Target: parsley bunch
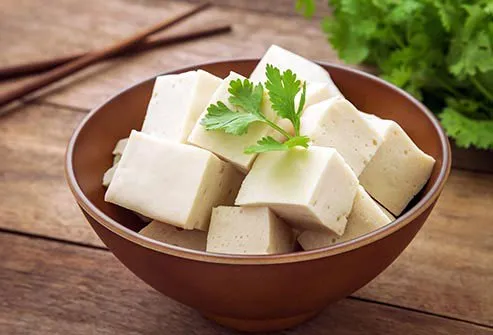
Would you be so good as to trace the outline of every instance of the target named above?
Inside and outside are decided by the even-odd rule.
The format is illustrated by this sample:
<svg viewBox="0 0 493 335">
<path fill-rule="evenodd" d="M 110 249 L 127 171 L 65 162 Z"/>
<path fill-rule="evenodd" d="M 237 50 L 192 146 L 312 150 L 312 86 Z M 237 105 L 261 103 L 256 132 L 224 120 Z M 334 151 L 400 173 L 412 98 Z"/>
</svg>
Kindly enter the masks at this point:
<svg viewBox="0 0 493 335">
<path fill-rule="evenodd" d="M 277 125 L 274 120 L 269 120 L 261 110 L 264 94 L 264 88 L 262 83 L 255 85 L 247 79 L 239 79 L 231 81 L 228 91 L 230 95 L 228 100 L 234 111 L 220 101 L 208 107 L 206 115 L 201 121 L 206 130 L 218 130 L 235 135 L 244 135 L 252 123 L 259 122 L 266 124 L 270 127 L 283 135 L 287 140 L 282 143 L 270 136 L 260 138 L 256 145 L 247 147 L 244 152 L 249 154 L 272 151 L 284 151 L 296 146 L 307 148 L 310 138 L 300 135 L 300 120 L 305 102 L 306 90 L 306 83 L 302 83 L 291 70 L 287 70 L 282 73 L 278 68 L 268 64 L 266 68 L 267 80 L 265 84 L 272 107 L 279 117 L 287 119 L 292 123 L 295 133 L 294 137 Z M 298 107 L 296 107 L 295 98 L 301 90 L 301 95 Z"/>
<path fill-rule="evenodd" d="M 333 15 L 324 19 L 321 27 L 328 35 L 329 41 L 337 51 L 340 58 L 346 62 L 355 64 L 363 62 L 378 66 L 383 78 L 406 90 L 429 106 L 439 117 L 448 135 L 454 139 L 459 147 L 467 147 L 471 145 L 484 149 L 493 149 L 493 2 L 488 0 L 366 0 L 330 0 L 333 10 Z M 314 0 L 297 0 L 297 8 L 309 16 L 316 10 Z"/>
</svg>

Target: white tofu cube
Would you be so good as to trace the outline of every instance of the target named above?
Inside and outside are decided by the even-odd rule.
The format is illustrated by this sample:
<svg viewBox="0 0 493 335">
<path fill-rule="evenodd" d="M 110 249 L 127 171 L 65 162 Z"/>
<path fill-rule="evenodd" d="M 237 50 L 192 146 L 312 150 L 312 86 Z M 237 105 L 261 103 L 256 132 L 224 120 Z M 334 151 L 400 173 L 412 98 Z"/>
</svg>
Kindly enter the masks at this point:
<svg viewBox="0 0 493 335">
<path fill-rule="evenodd" d="M 231 254 L 245 254 L 254 255 L 277 254 L 292 252 L 294 248 L 295 241 L 292 229 L 281 220 L 275 216 L 269 208 L 265 207 L 255 207 L 247 208 L 222 206 L 213 209 L 210 227 L 207 237 L 207 251 L 211 252 Z"/>
<path fill-rule="evenodd" d="M 303 110 L 305 110 L 310 106 L 334 97 L 343 95 L 339 91 L 335 86 L 328 83 L 315 82 L 307 83 L 306 91 L 305 102 Z M 291 135 L 294 136 L 294 129 L 292 124 L 289 120 L 280 118 L 277 123 L 278 125 Z M 274 133 L 273 137 L 280 141 L 285 141 L 286 139 L 283 135 L 278 133 Z M 301 91 L 296 97 L 295 104 L 297 109 L 301 98 Z"/>
<path fill-rule="evenodd" d="M 220 84 L 222 80 L 216 76 L 201 70 L 172 75 L 166 75 L 157 77 L 142 128 L 142 132 L 158 136 L 173 141 L 185 143 L 193 127 L 210 100 L 212 95 Z"/>
<path fill-rule="evenodd" d="M 122 155 L 128 142 L 128 138 L 122 138 L 124 139 L 120 139 L 115 146 L 115 147 L 112 152 L 113 155 Z"/>
<path fill-rule="evenodd" d="M 303 81 L 312 82 L 320 82 L 329 83 L 333 88 L 333 90 L 338 90 L 327 71 L 317 64 L 300 56 L 282 48 L 276 45 L 271 45 L 249 77 L 254 82 L 259 82 L 264 83 L 267 79 L 265 73 L 267 64 L 270 64 L 280 69 L 281 72 L 290 69 L 297 75 L 297 77 Z"/>
<path fill-rule="evenodd" d="M 192 131 L 188 140 L 192 144 L 210 151 L 227 161 L 235 165 L 241 171 L 246 173 L 257 156 L 253 154 L 245 154 L 244 151 L 246 147 L 253 145 L 262 137 L 270 134 L 271 129 L 268 125 L 258 122 L 250 125 L 246 134 L 239 136 L 228 134 L 222 131 L 208 131 L 201 125 L 199 120 Z M 228 91 L 229 87 L 231 81 L 238 79 L 242 80 L 246 78 L 238 74 L 231 72 L 229 76 L 225 79 L 216 91 L 211 99 L 210 104 L 216 104 L 219 100 L 233 110 L 236 110 L 228 101 L 230 95 Z M 272 109 L 268 98 L 264 97 L 261 109 L 268 119 L 276 121 L 277 115 Z M 206 115 L 206 109 L 200 119 Z"/>
<path fill-rule="evenodd" d="M 333 244 L 350 240 L 366 234 L 383 226 L 391 222 L 396 219 L 392 215 L 388 216 L 372 198 L 368 194 L 363 187 L 359 186 L 354 202 L 352 210 L 348 218 L 346 229 L 342 236 L 325 232 L 309 231 L 305 231 L 298 236 L 298 241 L 305 251 L 328 246 Z"/>
<path fill-rule="evenodd" d="M 108 187 L 110 184 L 114 176 L 115 172 L 117 168 L 118 163 L 116 163 L 106 171 L 103 176 L 102 184 L 104 187 Z"/>
<path fill-rule="evenodd" d="M 326 100 L 335 97 L 343 97 L 340 91 L 335 86 L 328 83 L 320 82 L 308 82 L 306 86 L 306 90 L 304 110 L 310 106 Z M 301 96 L 301 90 L 296 97 L 296 107 L 298 107 Z"/>
<path fill-rule="evenodd" d="M 184 230 L 168 224 L 157 221 L 153 221 L 139 232 L 142 235 L 158 241 L 181 247 L 201 251 L 206 251 L 207 232 L 198 230 Z"/>
<path fill-rule="evenodd" d="M 312 146 L 308 149 L 294 148 L 288 151 L 263 153 L 259 155 L 252 168 L 243 183 L 234 204 L 244 206 L 266 206 L 270 208 L 294 227 L 303 230 L 309 230 L 332 231 L 339 235 L 343 235 L 348 215 L 351 210 L 358 184 L 357 178 L 351 169 L 335 149 Z"/>
<path fill-rule="evenodd" d="M 360 183 L 370 195 L 396 216 L 400 215 L 415 195 L 421 190 L 428 180 L 430 176 L 436 160 L 419 149 L 404 131 L 396 122 L 367 116 L 368 121 L 380 134 L 383 139 L 382 143 L 372 159 L 360 175 Z"/>
<path fill-rule="evenodd" d="M 129 138 L 125 138 L 118 141 L 113 150 L 112 153 L 114 155 L 113 164 L 108 170 L 104 173 L 102 183 L 103 186 L 108 187 L 111 182 L 112 179 L 117 167 L 116 165 L 117 165 L 121 158 L 121 156 L 125 148 Z"/>
<path fill-rule="evenodd" d="M 208 151 L 195 147 L 162 139 L 136 131 L 132 131 L 126 148 L 105 196 L 105 200 L 121 206 L 156 220 L 189 230 L 194 229 L 207 230 L 209 224 L 211 211 L 214 206 L 231 204 L 241 183 L 242 175 L 228 163 L 224 162 Z"/>
<path fill-rule="evenodd" d="M 372 127 L 368 123 L 360 114 L 358 110 L 347 100 L 342 97 L 335 97 L 308 107 L 305 111 L 301 119 L 301 134 L 308 136 L 314 145 L 320 146 L 333 147 L 338 151 L 357 176 L 359 176 L 365 167 L 372 158 L 376 152 L 383 139 L 379 133 Z"/>
</svg>

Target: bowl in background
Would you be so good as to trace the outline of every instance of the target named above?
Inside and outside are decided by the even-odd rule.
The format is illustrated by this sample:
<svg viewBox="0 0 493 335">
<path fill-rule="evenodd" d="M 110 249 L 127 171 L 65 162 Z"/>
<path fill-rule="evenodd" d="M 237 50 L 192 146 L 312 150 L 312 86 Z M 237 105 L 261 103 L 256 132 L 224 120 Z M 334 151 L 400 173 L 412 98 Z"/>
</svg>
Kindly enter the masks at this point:
<svg viewBox="0 0 493 335">
<path fill-rule="evenodd" d="M 328 71 L 344 95 L 356 106 L 363 111 L 397 121 L 421 149 L 437 160 L 429 182 L 398 219 L 384 227 L 356 239 L 320 249 L 281 255 L 255 256 L 214 254 L 189 250 L 152 240 L 136 232 L 145 225 L 129 211 L 104 201 L 105 188 L 101 186 L 102 175 L 112 163 L 112 150 L 118 140 L 128 136 L 132 128 L 140 130 L 153 87 L 153 77 L 123 91 L 89 113 L 74 133 L 68 146 L 66 157 L 66 176 L 70 187 L 83 213 L 100 238 L 123 264 L 146 283 L 167 296 L 196 309 L 209 318 L 223 325 L 240 330 L 255 331 L 278 330 L 296 325 L 314 316 L 329 304 L 349 295 L 369 282 L 391 264 L 410 242 L 428 217 L 442 190 L 449 173 L 451 160 L 449 143 L 438 122 L 424 106 L 405 92 L 369 74 L 340 66 L 320 63 Z M 232 71 L 248 76 L 259 60 L 232 60 L 194 66 L 169 72 L 174 73 L 202 69 L 224 78 Z"/>
</svg>

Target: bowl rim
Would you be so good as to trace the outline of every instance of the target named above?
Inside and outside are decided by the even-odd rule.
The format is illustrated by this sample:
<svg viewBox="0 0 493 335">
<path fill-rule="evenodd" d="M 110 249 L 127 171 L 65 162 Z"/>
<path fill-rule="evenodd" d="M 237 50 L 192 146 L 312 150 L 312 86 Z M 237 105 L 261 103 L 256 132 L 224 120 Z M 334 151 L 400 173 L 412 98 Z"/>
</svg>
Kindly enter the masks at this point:
<svg viewBox="0 0 493 335">
<path fill-rule="evenodd" d="M 172 245 L 143 236 L 122 225 L 104 213 L 91 202 L 82 191 L 75 177 L 73 166 L 73 158 L 74 150 L 79 134 L 92 117 L 104 106 L 133 88 L 155 78 L 160 75 L 189 71 L 198 68 L 223 63 L 246 62 L 258 62 L 261 58 L 240 58 L 236 59 L 224 59 L 171 69 L 138 82 L 120 91 L 89 112 L 75 129 L 68 144 L 65 156 L 65 175 L 71 191 L 80 207 L 85 211 L 97 222 L 107 229 L 125 239 L 146 248 L 162 253 L 191 260 L 221 264 L 232 264 L 259 265 L 293 263 L 314 260 L 347 252 L 360 248 L 386 237 L 401 229 L 419 216 L 431 206 L 436 201 L 442 190 L 450 172 L 451 164 L 451 151 L 449 142 L 447 137 L 435 116 L 419 101 L 403 90 L 373 75 L 360 70 L 337 64 L 320 61 L 315 62 L 330 69 L 332 68 L 353 73 L 368 78 L 377 84 L 385 86 L 408 99 L 430 120 L 439 136 L 443 157 L 438 177 L 436 181 L 422 199 L 401 216 L 392 222 L 371 232 L 353 239 L 322 248 L 285 254 L 263 255 L 240 255 L 213 253 L 188 249 Z"/>
</svg>

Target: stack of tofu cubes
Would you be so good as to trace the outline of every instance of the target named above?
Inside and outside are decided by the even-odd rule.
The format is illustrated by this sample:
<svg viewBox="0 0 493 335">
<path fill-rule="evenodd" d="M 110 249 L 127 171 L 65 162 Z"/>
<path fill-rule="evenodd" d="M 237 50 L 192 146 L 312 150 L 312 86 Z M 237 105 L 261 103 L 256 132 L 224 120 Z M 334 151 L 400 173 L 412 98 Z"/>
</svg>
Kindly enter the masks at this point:
<svg viewBox="0 0 493 335">
<path fill-rule="evenodd" d="M 243 136 L 236 136 L 220 131 L 208 131 L 199 123 L 210 105 L 221 101 L 231 108 L 228 90 L 231 80 L 246 79 L 233 71 L 223 80 L 202 70 L 173 75 L 157 77 L 141 131 L 132 130 L 130 137 L 116 144 L 114 165 L 104 175 L 103 184 L 108 187 L 104 200 L 124 207 L 152 220 L 140 233 L 150 238 L 185 248 L 218 253 L 255 255 L 285 253 L 296 251 L 296 239 L 304 250 L 319 248 L 358 237 L 385 225 L 395 219 L 427 182 L 434 164 L 434 159 L 420 150 L 397 123 L 358 111 L 340 92 L 322 67 L 273 44 L 268 50 L 249 78 L 252 82 L 265 82 L 265 67 L 270 63 L 282 71 L 290 69 L 307 84 L 306 101 L 301 122 L 301 134 L 311 137 L 311 147 L 262 153 L 257 155 L 244 153 L 245 148 L 256 143 L 262 136 L 273 135 L 272 130 L 262 123 L 254 123 Z M 262 112 L 290 133 L 293 129 L 273 111 L 266 94 L 261 107 Z"/>
</svg>

